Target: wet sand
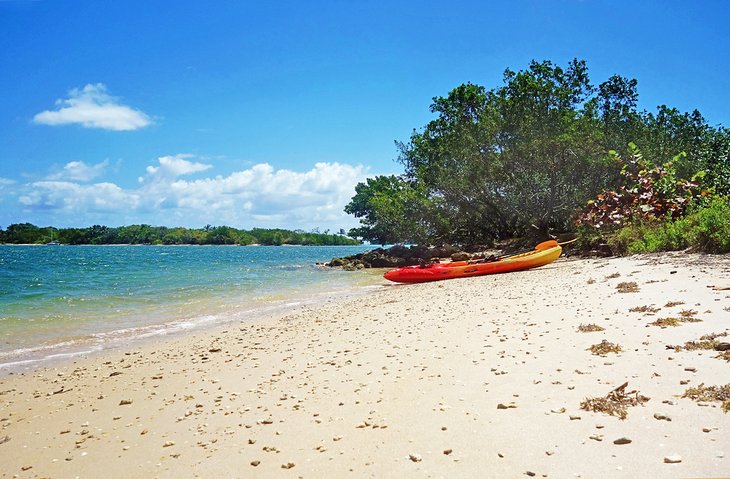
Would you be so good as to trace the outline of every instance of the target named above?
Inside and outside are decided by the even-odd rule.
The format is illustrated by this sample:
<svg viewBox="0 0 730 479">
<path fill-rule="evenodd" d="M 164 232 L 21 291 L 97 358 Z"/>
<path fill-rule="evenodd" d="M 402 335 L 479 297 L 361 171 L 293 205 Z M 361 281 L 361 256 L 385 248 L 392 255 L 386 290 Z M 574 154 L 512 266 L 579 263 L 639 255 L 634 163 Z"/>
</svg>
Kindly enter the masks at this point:
<svg viewBox="0 0 730 479">
<path fill-rule="evenodd" d="M 730 414 L 724 413 L 718 401 L 698 402 L 681 397 L 688 387 L 730 384 L 730 364 L 713 351 L 669 348 L 715 333 L 718 341 L 730 341 L 730 286 L 730 257 L 666 254 L 614 259 L 562 259 L 545 267 L 525 272 L 424 284 L 390 286 L 365 297 L 298 310 L 285 316 L 231 324 L 211 330 L 114 351 L 0 379 L 0 477 L 143 477 L 486 477 L 730 477 Z M 625 383 L 648 401 L 627 408 L 627 419 L 580 409 L 585 398 L 601 397 Z M 619 353 L 593 354 L 587 349 L 604 341 L 620 346 Z M 665 318 L 678 318 L 677 326 L 660 327 L 649 324 Z M 602 326 L 602 331 L 580 332 L 579 325 Z"/>
</svg>

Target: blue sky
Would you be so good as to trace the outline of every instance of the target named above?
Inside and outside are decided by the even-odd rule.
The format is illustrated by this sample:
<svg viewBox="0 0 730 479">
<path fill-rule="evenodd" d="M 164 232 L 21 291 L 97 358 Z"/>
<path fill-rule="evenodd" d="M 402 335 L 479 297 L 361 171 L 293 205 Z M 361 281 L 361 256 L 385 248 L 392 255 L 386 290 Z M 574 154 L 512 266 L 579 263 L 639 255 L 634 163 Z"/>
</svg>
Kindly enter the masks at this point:
<svg viewBox="0 0 730 479">
<path fill-rule="evenodd" d="M 61 226 L 116 225 L 136 223 L 193 227 L 224 224 L 238 227 L 349 228 L 358 222 L 341 211 L 352 195 L 356 183 L 371 175 L 401 173 L 393 140 L 405 140 L 432 118 L 428 110 L 431 100 L 468 81 L 490 88 L 499 87 L 504 69 L 524 69 L 532 58 L 564 65 L 572 58 L 585 59 L 595 85 L 616 74 L 638 79 L 640 108 L 652 111 L 661 103 L 686 111 L 698 108 L 711 124 L 730 126 L 730 50 L 727 38 L 730 8 L 726 2 L 579 0 L 406 2 L 302 1 L 100 1 L 0 0 L 0 227 L 19 222 Z"/>
</svg>

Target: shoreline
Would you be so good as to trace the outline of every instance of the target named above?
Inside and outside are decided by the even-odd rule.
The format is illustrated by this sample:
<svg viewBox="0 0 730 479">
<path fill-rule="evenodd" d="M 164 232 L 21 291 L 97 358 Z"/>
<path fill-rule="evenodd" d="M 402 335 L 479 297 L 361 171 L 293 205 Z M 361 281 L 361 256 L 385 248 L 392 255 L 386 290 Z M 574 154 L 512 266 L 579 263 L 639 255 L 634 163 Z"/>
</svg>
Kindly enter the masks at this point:
<svg viewBox="0 0 730 479">
<path fill-rule="evenodd" d="M 212 330 L 234 323 L 243 323 L 277 319 L 292 313 L 302 307 L 314 307 L 335 301 L 345 301 L 368 294 L 371 289 L 381 287 L 382 283 L 372 278 L 365 278 L 345 289 L 327 289 L 306 294 L 302 292 L 284 299 L 274 299 L 277 295 L 267 299 L 258 299 L 239 308 L 207 315 L 183 318 L 140 326 L 97 332 L 89 335 L 59 338 L 55 341 L 33 346 L 25 346 L 17 350 L 7 351 L 0 351 L 0 379 L 12 374 L 33 372 L 37 369 L 62 367 L 76 358 L 110 354 L 122 348 L 142 347 L 150 342 L 171 340 L 194 333 Z"/>
<path fill-rule="evenodd" d="M 718 288 L 730 285 L 730 256 L 662 254 L 610 259 L 562 259 L 538 269 L 516 273 L 411 285 L 395 285 L 352 299 L 299 308 L 280 317 L 232 323 L 151 344 L 133 346 L 58 365 L 0 378 L 0 477 L 96 477 L 102 468 L 109 477 L 554 477 L 720 477 L 730 469 L 730 414 L 723 413 L 718 402 L 706 401 L 704 406 L 681 396 L 689 386 L 726 384 L 728 365 L 711 351 L 677 351 L 666 346 L 684 344 L 708 333 L 729 333 L 730 292 Z M 651 399 L 628 410 L 627 420 L 579 408 L 585 398 L 603 396 L 628 380 L 628 387 Z M 699 321 L 665 328 L 650 325 L 659 318 L 679 315 L 690 310 Z M 596 356 L 586 349 L 604 340 L 621 345 L 622 352 Z M 605 330 L 583 334 L 576 328 L 592 322 Z M 635 283 L 635 292 L 621 292 L 620 283 Z M 613 444 L 624 437 L 629 443 Z"/>
</svg>

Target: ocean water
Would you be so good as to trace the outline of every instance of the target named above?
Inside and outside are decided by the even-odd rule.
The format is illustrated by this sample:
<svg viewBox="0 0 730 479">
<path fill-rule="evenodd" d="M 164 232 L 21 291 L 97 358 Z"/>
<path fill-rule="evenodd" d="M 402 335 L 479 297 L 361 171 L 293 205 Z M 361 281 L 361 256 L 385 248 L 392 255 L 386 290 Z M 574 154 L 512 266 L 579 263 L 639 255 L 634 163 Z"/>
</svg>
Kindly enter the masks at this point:
<svg viewBox="0 0 730 479">
<path fill-rule="evenodd" d="M 272 312 L 355 292 L 382 284 L 379 273 L 353 273 L 317 266 L 316 263 L 368 250 L 373 246 L 301 247 L 227 246 L 23 246 L 0 245 L 0 370 L 31 366 L 60 358 L 127 344 L 137 339 L 153 337 L 233 321 L 253 319 Z"/>
</svg>

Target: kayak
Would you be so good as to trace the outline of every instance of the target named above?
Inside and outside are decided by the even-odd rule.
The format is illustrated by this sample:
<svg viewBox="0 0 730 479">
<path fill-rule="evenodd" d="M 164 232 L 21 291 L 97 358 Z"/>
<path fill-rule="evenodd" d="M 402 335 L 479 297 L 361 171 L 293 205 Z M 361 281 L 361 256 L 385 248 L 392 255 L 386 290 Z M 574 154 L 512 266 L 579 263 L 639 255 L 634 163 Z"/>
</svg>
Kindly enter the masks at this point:
<svg viewBox="0 0 730 479">
<path fill-rule="evenodd" d="M 489 262 L 475 261 L 463 261 L 443 263 L 435 263 L 422 266 L 417 265 L 399 268 L 385 273 L 384 277 L 390 281 L 402 283 L 416 283 L 502 273 L 525 270 L 546 265 L 556 260 L 562 254 L 562 247 L 555 241 L 551 240 L 541 243 L 532 251 L 511 256 Z"/>
</svg>

